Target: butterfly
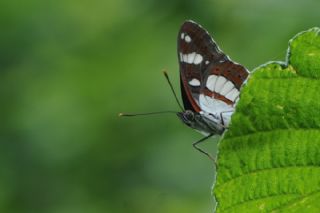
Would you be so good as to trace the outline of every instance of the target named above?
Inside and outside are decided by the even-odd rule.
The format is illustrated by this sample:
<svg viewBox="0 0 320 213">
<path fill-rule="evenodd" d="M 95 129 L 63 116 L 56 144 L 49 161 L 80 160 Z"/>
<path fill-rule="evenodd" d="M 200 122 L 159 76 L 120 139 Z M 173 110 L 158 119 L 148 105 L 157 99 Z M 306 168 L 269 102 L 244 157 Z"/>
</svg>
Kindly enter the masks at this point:
<svg viewBox="0 0 320 213">
<path fill-rule="evenodd" d="M 183 23 L 178 34 L 177 47 L 180 70 L 181 93 L 185 111 L 177 113 L 184 124 L 206 135 L 206 137 L 194 143 L 194 147 L 204 153 L 197 145 L 208 138 L 214 135 L 222 135 L 228 127 L 230 123 L 231 117 L 239 100 L 240 91 L 242 87 L 246 82 L 249 76 L 249 71 L 243 66 L 234 62 L 225 54 L 221 51 L 216 43 L 205 29 L 195 22 L 188 20 Z"/>
<path fill-rule="evenodd" d="M 176 113 L 182 122 L 191 128 L 196 130 L 205 135 L 202 139 L 193 143 L 194 148 L 206 155 L 215 162 L 211 155 L 196 145 L 215 135 L 222 135 L 228 127 L 230 123 L 231 117 L 239 100 L 240 91 L 242 87 L 246 82 L 250 73 L 245 67 L 233 61 L 225 54 L 221 51 L 216 43 L 209 34 L 203 27 L 191 20 L 187 20 L 182 25 L 179 31 L 177 41 L 178 47 L 177 52 L 180 70 L 180 75 L 181 93 L 184 107 L 181 106 L 166 71 L 165 76 L 182 111 Z M 133 114 L 137 115 L 158 114 L 153 113 Z M 132 116 L 132 114 L 122 114 L 120 115 Z"/>
</svg>

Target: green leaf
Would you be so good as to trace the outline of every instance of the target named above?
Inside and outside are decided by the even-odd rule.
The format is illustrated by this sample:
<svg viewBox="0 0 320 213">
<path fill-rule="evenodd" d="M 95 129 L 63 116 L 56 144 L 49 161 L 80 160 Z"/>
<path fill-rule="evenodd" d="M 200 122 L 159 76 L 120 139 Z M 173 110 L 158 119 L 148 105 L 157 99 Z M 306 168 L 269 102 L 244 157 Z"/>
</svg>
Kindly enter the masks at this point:
<svg viewBox="0 0 320 213">
<path fill-rule="evenodd" d="M 232 118 L 232 125 L 220 143 L 218 159 L 217 178 L 214 188 L 214 194 L 218 203 L 216 211 L 219 212 L 320 212 L 320 206 L 320 64 L 320 28 L 313 28 L 295 36 L 289 43 L 287 58 L 286 62 L 270 62 L 255 69 L 242 91 L 240 101 Z"/>
</svg>

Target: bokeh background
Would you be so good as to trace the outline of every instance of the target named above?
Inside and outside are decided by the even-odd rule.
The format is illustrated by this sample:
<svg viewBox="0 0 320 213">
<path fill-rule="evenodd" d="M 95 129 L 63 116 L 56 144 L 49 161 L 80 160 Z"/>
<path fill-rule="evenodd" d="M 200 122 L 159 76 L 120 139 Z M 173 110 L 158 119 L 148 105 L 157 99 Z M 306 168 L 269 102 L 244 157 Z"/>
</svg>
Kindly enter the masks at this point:
<svg viewBox="0 0 320 213">
<path fill-rule="evenodd" d="M 0 148 L 0 212 L 18 213 L 27 212 L 51 213 L 150 212 L 182 212 L 187 213 L 212 212 L 214 203 L 211 194 L 211 189 L 214 178 L 214 169 L 210 161 L 192 148 L 191 144 L 203 136 L 182 125 L 175 115 L 126 118 L 117 118 L 118 112 L 144 112 L 162 110 L 179 110 L 161 73 L 161 69 L 167 69 L 179 94 L 179 78 L 176 51 L 177 32 L 185 19 L 194 19 L 207 29 L 225 52 L 233 59 L 251 69 L 270 60 L 284 60 L 288 40 L 298 32 L 320 24 L 320 2 L 316 0 L 267 1 L 245 0 L 215 1 L 205 0 L 195 1 L 115 0 L 99 1 L 51 0 L 5 1 L 0 2 Z M 212 152 L 216 149 L 212 139 L 204 146 Z"/>
</svg>

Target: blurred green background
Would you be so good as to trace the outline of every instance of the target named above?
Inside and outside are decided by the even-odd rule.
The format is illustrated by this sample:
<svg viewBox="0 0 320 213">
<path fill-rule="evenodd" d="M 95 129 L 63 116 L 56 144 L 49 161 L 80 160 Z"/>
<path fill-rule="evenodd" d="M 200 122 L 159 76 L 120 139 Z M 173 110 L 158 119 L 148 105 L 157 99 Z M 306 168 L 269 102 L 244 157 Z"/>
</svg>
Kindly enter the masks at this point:
<svg viewBox="0 0 320 213">
<path fill-rule="evenodd" d="M 210 193 L 214 175 L 214 170 L 209 160 L 193 149 L 191 143 L 203 137 L 185 126 L 173 115 L 127 118 L 117 118 L 118 112 L 144 112 L 168 109 L 179 110 L 161 71 L 163 67 L 167 69 L 179 94 L 179 77 L 176 50 L 177 31 L 185 19 L 193 19 L 206 28 L 226 53 L 233 59 L 251 69 L 270 60 L 284 60 L 288 39 L 298 32 L 320 24 L 319 0 L 265 1 L 250 0 L 246 1 L 212 1 L 208 0 L 192 1 L 153 0 L 83 1 L 66 0 L 30 1 L 0 1 L 0 32 L 0 92 L 1 96 L 0 119 L 0 212 L 78 213 L 85 212 L 182 212 L 186 213 L 211 212 L 214 204 Z M 212 151 L 215 147 L 212 139 L 206 147 Z"/>
</svg>

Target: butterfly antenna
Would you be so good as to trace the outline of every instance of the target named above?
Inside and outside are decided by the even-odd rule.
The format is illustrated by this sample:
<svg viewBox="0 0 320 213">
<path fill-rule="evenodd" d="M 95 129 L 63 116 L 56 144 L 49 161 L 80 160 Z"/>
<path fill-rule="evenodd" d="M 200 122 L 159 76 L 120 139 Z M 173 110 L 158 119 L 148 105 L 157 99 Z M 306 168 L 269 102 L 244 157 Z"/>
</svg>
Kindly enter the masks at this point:
<svg viewBox="0 0 320 213">
<path fill-rule="evenodd" d="M 172 113 L 177 114 L 177 112 L 175 111 L 158 111 L 156 112 L 140 113 L 119 113 L 118 116 L 121 117 L 126 116 L 124 117 L 139 116 L 151 115 L 164 114 L 170 114 Z M 167 81 L 170 86 L 172 92 L 175 98 L 177 103 L 182 111 L 184 111 L 184 110 L 178 99 L 174 89 L 168 75 L 166 71 L 164 70 L 163 72 L 165 77 Z"/>
<path fill-rule="evenodd" d="M 178 99 L 172 84 L 169 78 L 168 73 L 164 70 L 163 69 L 163 73 L 167 81 L 170 86 L 172 92 L 175 98 L 177 103 L 179 106 L 181 110 L 181 111 L 185 111 L 184 110 Z"/>
<path fill-rule="evenodd" d="M 118 116 L 120 117 L 124 116 L 128 117 L 133 116 L 140 116 L 149 115 L 164 114 L 172 113 L 176 114 L 178 112 L 172 111 L 157 111 L 159 112 L 155 112 L 141 113 L 133 113 L 135 114 L 129 113 L 119 113 Z"/>
</svg>

